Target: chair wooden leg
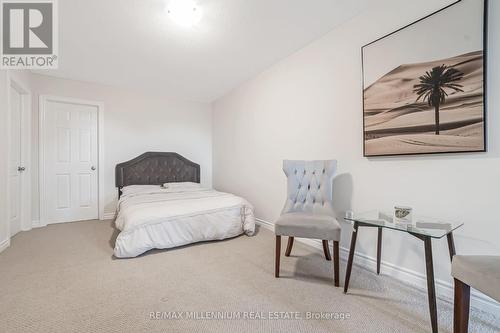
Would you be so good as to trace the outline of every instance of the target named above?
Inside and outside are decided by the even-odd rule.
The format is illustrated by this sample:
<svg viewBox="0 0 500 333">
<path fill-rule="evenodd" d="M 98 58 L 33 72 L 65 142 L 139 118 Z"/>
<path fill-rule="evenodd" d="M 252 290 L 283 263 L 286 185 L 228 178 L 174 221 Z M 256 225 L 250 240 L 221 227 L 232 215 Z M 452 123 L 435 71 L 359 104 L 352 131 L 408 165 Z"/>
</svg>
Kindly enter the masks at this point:
<svg viewBox="0 0 500 333">
<path fill-rule="evenodd" d="M 328 240 L 322 240 L 323 247 L 324 253 L 326 260 L 330 261 L 331 259 L 331 253 L 330 255 Z"/>
<path fill-rule="evenodd" d="M 277 235 L 276 236 L 276 241 L 275 260 L 275 277 L 279 279 L 280 262 L 281 242 L 281 236 Z"/>
<path fill-rule="evenodd" d="M 339 287 L 339 277 L 340 273 L 339 268 L 339 243 L 338 241 L 334 241 L 333 244 L 333 253 L 334 259 L 333 257 L 334 271 L 334 283 L 335 287 Z"/>
<path fill-rule="evenodd" d="M 470 286 L 457 279 L 454 279 L 454 333 L 468 333 L 468 326 L 470 303 Z"/>
<path fill-rule="evenodd" d="M 294 237 L 290 237 L 292 236 L 288 237 L 288 242 L 285 254 L 285 256 L 289 257 L 290 256 L 294 241 Z"/>
</svg>

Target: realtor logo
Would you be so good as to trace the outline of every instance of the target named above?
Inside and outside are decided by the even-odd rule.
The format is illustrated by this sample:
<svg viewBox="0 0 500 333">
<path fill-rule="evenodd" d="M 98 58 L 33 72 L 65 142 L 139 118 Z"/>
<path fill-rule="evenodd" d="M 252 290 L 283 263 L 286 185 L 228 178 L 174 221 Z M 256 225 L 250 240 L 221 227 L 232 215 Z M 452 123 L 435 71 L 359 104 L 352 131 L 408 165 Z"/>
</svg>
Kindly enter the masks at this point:
<svg viewBox="0 0 500 333">
<path fill-rule="evenodd" d="M 1 8 L 2 27 L 1 64 L 0 68 L 7 69 L 52 69 L 57 68 L 58 61 L 57 50 L 57 21 L 56 0 L 33 0 L 29 1 L 11 0 L 0 0 Z"/>
</svg>

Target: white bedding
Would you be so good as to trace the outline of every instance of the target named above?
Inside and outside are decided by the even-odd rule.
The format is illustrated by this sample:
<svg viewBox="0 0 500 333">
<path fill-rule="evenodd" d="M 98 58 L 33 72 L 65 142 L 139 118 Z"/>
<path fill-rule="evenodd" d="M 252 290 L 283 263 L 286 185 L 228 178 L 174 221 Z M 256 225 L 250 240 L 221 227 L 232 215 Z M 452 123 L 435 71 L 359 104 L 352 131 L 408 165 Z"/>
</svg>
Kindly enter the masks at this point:
<svg viewBox="0 0 500 333">
<path fill-rule="evenodd" d="M 151 249 L 165 249 L 202 241 L 217 240 L 234 237 L 243 233 L 253 235 L 255 228 L 255 221 L 253 213 L 253 207 L 245 200 L 234 195 L 207 189 L 191 187 L 169 189 L 158 186 L 142 186 L 144 187 L 125 190 L 118 204 L 118 213 L 115 223 L 117 228 L 121 231 L 116 240 L 114 251 L 115 256 L 121 258 L 137 256 Z"/>
</svg>

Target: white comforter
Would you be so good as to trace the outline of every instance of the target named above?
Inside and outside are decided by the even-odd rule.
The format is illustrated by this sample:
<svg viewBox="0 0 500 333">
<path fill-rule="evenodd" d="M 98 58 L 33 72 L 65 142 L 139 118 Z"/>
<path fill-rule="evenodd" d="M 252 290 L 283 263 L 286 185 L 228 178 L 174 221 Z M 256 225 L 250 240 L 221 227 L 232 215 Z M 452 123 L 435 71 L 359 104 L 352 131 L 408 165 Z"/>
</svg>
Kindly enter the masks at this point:
<svg viewBox="0 0 500 333">
<path fill-rule="evenodd" d="M 180 189 L 171 191 L 159 188 L 145 190 L 123 195 L 119 201 L 117 218 L 115 222 L 117 228 L 121 231 L 116 240 L 114 251 L 115 256 L 120 258 L 137 256 L 151 249 L 165 249 L 202 241 L 217 240 L 234 237 L 243 233 L 253 235 L 255 228 L 253 208 L 246 200 L 231 194 L 201 188 L 197 189 Z"/>
</svg>

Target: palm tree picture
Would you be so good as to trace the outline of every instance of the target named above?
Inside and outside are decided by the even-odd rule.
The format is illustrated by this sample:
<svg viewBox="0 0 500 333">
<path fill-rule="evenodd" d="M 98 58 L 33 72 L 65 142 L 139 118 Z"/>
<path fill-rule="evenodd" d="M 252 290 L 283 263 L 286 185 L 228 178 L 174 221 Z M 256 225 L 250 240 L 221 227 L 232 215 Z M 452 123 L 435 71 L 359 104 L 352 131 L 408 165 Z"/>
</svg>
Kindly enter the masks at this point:
<svg viewBox="0 0 500 333">
<path fill-rule="evenodd" d="M 486 0 L 462 0 L 455 3 L 363 46 L 361 50 L 362 79 L 363 143 L 363 157 L 448 153 L 486 152 L 486 73 L 485 69 L 487 25 L 485 21 L 487 11 Z"/>
<path fill-rule="evenodd" d="M 440 107 L 445 103 L 448 96 L 448 91 L 450 90 L 454 92 L 463 92 L 463 86 L 457 82 L 461 81 L 464 76 L 464 73 L 457 69 L 443 64 L 439 66 L 434 67 L 423 75 L 419 77 L 419 84 L 414 84 L 414 93 L 418 95 L 416 102 L 421 101 L 427 101 L 429 106 L 434 107 L 435 113 L 435 134 L 440 135 Z"/>
</svg>

